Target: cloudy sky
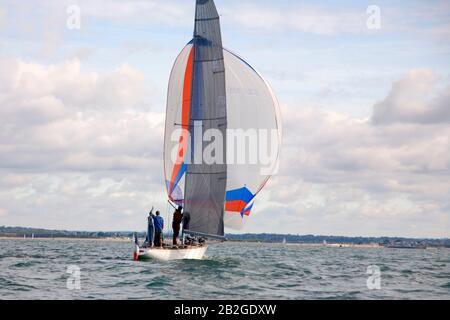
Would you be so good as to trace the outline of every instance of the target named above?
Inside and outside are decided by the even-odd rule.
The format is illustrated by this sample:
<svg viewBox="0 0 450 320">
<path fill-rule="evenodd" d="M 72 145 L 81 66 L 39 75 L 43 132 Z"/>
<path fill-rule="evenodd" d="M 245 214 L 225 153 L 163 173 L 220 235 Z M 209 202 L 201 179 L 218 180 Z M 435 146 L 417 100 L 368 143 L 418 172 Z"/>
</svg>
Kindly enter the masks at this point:
<svg viewBox="0 0 450 320">
<path fill-rule="evenodd" d="M 243 56 L 261 72 L 273 86 L 281 105 L 284 125 L 284 142 L 280 171 L 261 194 L 245 232 L 263 232 L 376 236 L 450 237 L 450 3 L 446 1 L 312 1 L 215 0 L 221 14 L 224 45 Z M 32 0 L 26 1 L 0 0 L 0 224 L 76 230 L 144 230 L 147 209 L 154 204 L 165 214 L 167 210 L 162 163 L 162 143 L 167 82 L 174 59 L 191 37 L 193 28 L 194 0 Z M 368 28 L 368 7 L 375 4 L 381 9 L 381 29 Z M 67 28 L 72 4 L 81 10 L 81 29 Z"/>
</svg>

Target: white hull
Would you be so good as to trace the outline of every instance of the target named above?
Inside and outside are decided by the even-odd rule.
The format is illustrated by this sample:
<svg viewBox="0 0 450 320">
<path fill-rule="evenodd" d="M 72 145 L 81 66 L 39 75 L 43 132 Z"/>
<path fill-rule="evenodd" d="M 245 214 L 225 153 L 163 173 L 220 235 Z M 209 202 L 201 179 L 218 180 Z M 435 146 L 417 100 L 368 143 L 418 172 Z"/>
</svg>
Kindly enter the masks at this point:
<svg viewBox="0 0 450 320">
<path fill-rule="evenodd" d="M 184 260 L 202 260 L 205 254 L 208 247 L 206 246 L 190 247 L 183 249 L 177 249 L 163 248 L 165 249 L 157 248 L 139 249 L 137 259 L 138 260 L 155 259 L 161 261 Z"/>
</svg>

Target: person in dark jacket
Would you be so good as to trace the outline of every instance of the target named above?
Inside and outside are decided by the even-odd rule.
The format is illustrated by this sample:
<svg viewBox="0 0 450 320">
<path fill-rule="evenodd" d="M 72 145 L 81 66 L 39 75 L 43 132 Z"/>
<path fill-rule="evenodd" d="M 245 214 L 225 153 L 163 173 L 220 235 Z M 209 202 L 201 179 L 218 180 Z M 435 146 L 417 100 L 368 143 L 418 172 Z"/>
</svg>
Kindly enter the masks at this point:
<svg viewBox="0 0 450 320">
<path fill-rule="evenodd" d="M 183 219 L 182 209 L 183 209 L 180 205 L 177 210 L 174 212 L 172 225 L 173 231 L 173 245 L 176 246 L 177 244 L 177 239 L 179 235 L 181 224 L 181 223 Z"/>
<path fill-rule="evenodd" d="M 190 213 L 188 212 L 184 212 L 183 215 L 183 221 L 182 219 L 183 227 L 183 235 L 187 229 L 188 230 L 189 230 L 190 218 Z"/>
<path fill-rule="evenodd" d="M 148 220 L 147 231 L 147 237 L 146 241 L 148 246 L 151 247 L 153 247 L 154 232 L 155 231 L 153 215 L 153 207 L 149 214 L 147 220 Z"/>
</svg>

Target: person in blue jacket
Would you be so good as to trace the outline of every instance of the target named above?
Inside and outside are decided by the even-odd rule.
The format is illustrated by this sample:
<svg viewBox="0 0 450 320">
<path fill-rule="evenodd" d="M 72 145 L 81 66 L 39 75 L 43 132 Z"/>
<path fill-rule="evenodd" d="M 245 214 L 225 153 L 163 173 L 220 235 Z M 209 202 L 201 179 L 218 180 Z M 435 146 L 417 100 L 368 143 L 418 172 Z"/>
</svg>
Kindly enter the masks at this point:
<svg viewBox="0 0 450 320">
<path fill-rule="evenodd" d="M 151 217 L 153 218 L 154 230 L 154 246 L 157 247 L 162 247 L 162 239 L 164 227 L 164 219 L 160 216 L 160 212 L 156 210 L 156 215 L 154 215 L 151 211 Z"/>
</svg>

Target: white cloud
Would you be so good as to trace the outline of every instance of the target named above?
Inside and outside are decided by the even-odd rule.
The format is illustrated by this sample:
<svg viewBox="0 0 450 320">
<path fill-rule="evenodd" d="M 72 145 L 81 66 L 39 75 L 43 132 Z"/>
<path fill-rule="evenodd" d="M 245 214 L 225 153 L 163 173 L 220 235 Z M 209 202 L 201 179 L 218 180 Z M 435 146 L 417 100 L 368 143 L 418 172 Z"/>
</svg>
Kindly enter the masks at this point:
<svg viewBox="0 0 450 320">
<path fill-rule="evenodd" d="M 109 73 L 100 75 L 95 72 L 82 71 L 80 61 L 75 59 L 59 65 L 45 66 L 33 63 L 27 63 L 21 60 L 3 59 L 0 63 L 0 68 L 7 71 L 0 78 L 2 86 L 0 95 L 4 97 L 3 101 L 7 103 L 20 104 L 26 100 L 26 104 L 36 98 L 39 104 L 39 99 L 52 97 L 56 101 L 63 101 L 67 106 L 75 109 L 84 110 L 99 108 L 126 108 L 149 107 L 144 105 L 148 96 L 146 92 L 144 74 L 128 66 L 124 65 Z M 2 110 L 6 109 L 5 105 Z"/>
<path fill-rule="evenodd" d="M 125 65 L 103 73 L 83 70 L 79 61 L 75 60 L 56 65 L 44 65 L 15 59 L 0 61 L 1 68 L 9 70 L 0 77 L 0 170 L 2 174 L 0 185 L 0 201 L 2 208 L 2 223 L 7 224 L 76 229 L 120 229 L 140 225 L 139 219 L 127 218 L 130 214 L 139 214 L 146 210 L 151 198 L 150 191 L 154 194 L 165 187 L 161 162 L 164 114 L 150 111 L 151 99 L 151 88 L 140 71 Z M 151 201 L 164 203 L 160 197 Z"/>
<path fill-rule="evenodd" d="M 0 62 L 1 67 L 7 67 L 8 73 L 2 75 L 0 91 L 0 113 L 2 120 L 0 131 L 0 147 L 2 151 L 0 158 L 4 167 L 13 168 L 40 168 L 44 167 L 48 170 L 80 169 L 101 168 L 105 170 L 119 168 L 140 168 L 145 167 L 142 155 L 153 156 L 161 149 L 157 145 L 163 129 L 163 114 L 148 111 L 150 107 L 149 89 L 142 74 L 138 71 L 127 66 L 123 66 L 111 72 L 101 74 L 94 72 L 82 71 L 79 61 L 70 61 L 64 64 L 47 66 L 24 62 L 20 60 L 5 60 Z"/>
<path fill-rule="evenodd" d="M 446 84 L 445 88 L 438 91 L 437 86 L 438 78 L 431 70 L 425 69 L 419 69 L 408 72 L 408 74 L 394 84 L 390 93 L 384 100 L 376 104 L 374 108 L 373 121 L 376 124 L 382 124 L 399 122 L 404 123 L 450 123 L 450 85 Z"/>
<path fill-rule="evenodd" d="M 318 35 L 365 34 L 374 34 L 367 27 L 367 21 L 370 16 L 366 11 L 368 6 L 360 5 L 350 6 L 330 4 L 306 4 L 290 3 L 286 6 L 261 3 L 260 1 L 241 1 L 227 7 L 222 6 L 221 10 L 224 14 L 224 22 L 231 22 L 245 28 L 270 32 L 300 32 Z M 449 41 L 445 37 L 448 33 L 448 28 L 450 7 L 446 1 L 437 1 L 432 8 L 427 4 L 418 3 L 409 5 L 403 3 L 399 4 L 379 5 L 381 10 L 381 30 L 375 31 L 379 33 L 412 33 L 425 37 L 430 37 L 440 42 Z"/>
<path fill-rule="evenodd" d="M 0 111 L 1 117 L 0 138 L 0 165 L 3 178 L 0 182 L 0 202 L 3 214 L 0 224 L 22 225 L 74 229 L 144 229 L 145 210 L 154 203 L 165 212 L 164 179 L 162 165 L 162 138 L 165 115 L 147 110 L 151 97 L 135 98 L 149 89 L 139 71 L 126 66 L 102 73 L 84 70 L 77 60 L 55 65 L 44 65 L 9 59 L 1 65 L 9 70 L 0 77 Z M 392 109 L 376 103 L 373 117 L 379 116 L 381 107 L 384 119 L 397 119 L 377 126 L 373 119 L 361 119 L 301 106 L 284 106 L 285 134 L 281 173 L 270 182 L 255 206 L 254 219 L 249 225 L 247 231 L 368 235 L 449 236 L 449 186 L 448 181 L 450 165 L 449 142 L 450 130 L 447 123 L 440 121 L 420 121 L 420 103 L 404 107 L 408 90 L 420 98 L 442 87 L 438 77 L 427 71 L 412 71 L 392 87 L 391 93 L 382 101 L 395 101 Z M 409 110 L 414 116 L 414 122 L 407 116 Z"/>
<path fill-rule="evenodd" d="M 285 144 L 282 154 L 282 171 L 272 181 L 262 195 L 264 200 L 254 221 L 261 219 L 261 223 L 250 227 L 253 232 L 266 230 L 262 226 L 271 224 L 274 218 L 281 223 L 277 231 L 297 233 L 321 233 L 351 235 L 391 235 L 448 237 L 450 228 L 450 203 L 448 197 L 450 193 L 450 129 L 445 119 L 433 119 L 423 112 L 421 104 L 409 104 L 408 93 L 410 98 L 433 96 L 435 87 L 442 87 L 442 83 L 438 83 L 439 77 L 427 71 L 413 71 L 408 72 L 399 82 L 394 84 L 391 92 L 385 100 L 395 100 L 395 107 L 391 109 L 376 103 L 372 119 L 360 119 L 306 107 L 284 107 L 285 131 Z M 384 117 L 397 120 L 387 122 L 382 126 L 375 124 L 374 118 L 380 116 L 379 108 L 383 108 Z M 396 100 L 391 96 L 400 96 Z"/>
<path fill-rule="evenodd" d="M 227 8 L 224 11 L 227 18 L 244 27 L 252 29 L 263 29 L 269 31 L 292 31 L 326 35 L 332 35 L 340 33 L 359 33 L 368 32 L 366 25 L 367 16 L 365 10 L 336 10 L 319 6 L 303 6 L 295 5 L 290 7 L 289 9 L 266 6 L 259 4 L 245 4 Z"/>
<path fill-rule="evenodd" d="M 137 22 L 154 25 L 165 25 L 176 26 L 192 24 L 193 18 L 187 14 L 194 11 L 194 2 L 166 0 L 162 1 L 149 0 L 145 1 L 139 0 L 133 0 L 125 2 L 114 0 L 100 0 L 98 1 L 93 1 L 82 4 L 83 15 L 84 14 L 98 18 L 106 18 L 118 21 Z"/>
</svg>

